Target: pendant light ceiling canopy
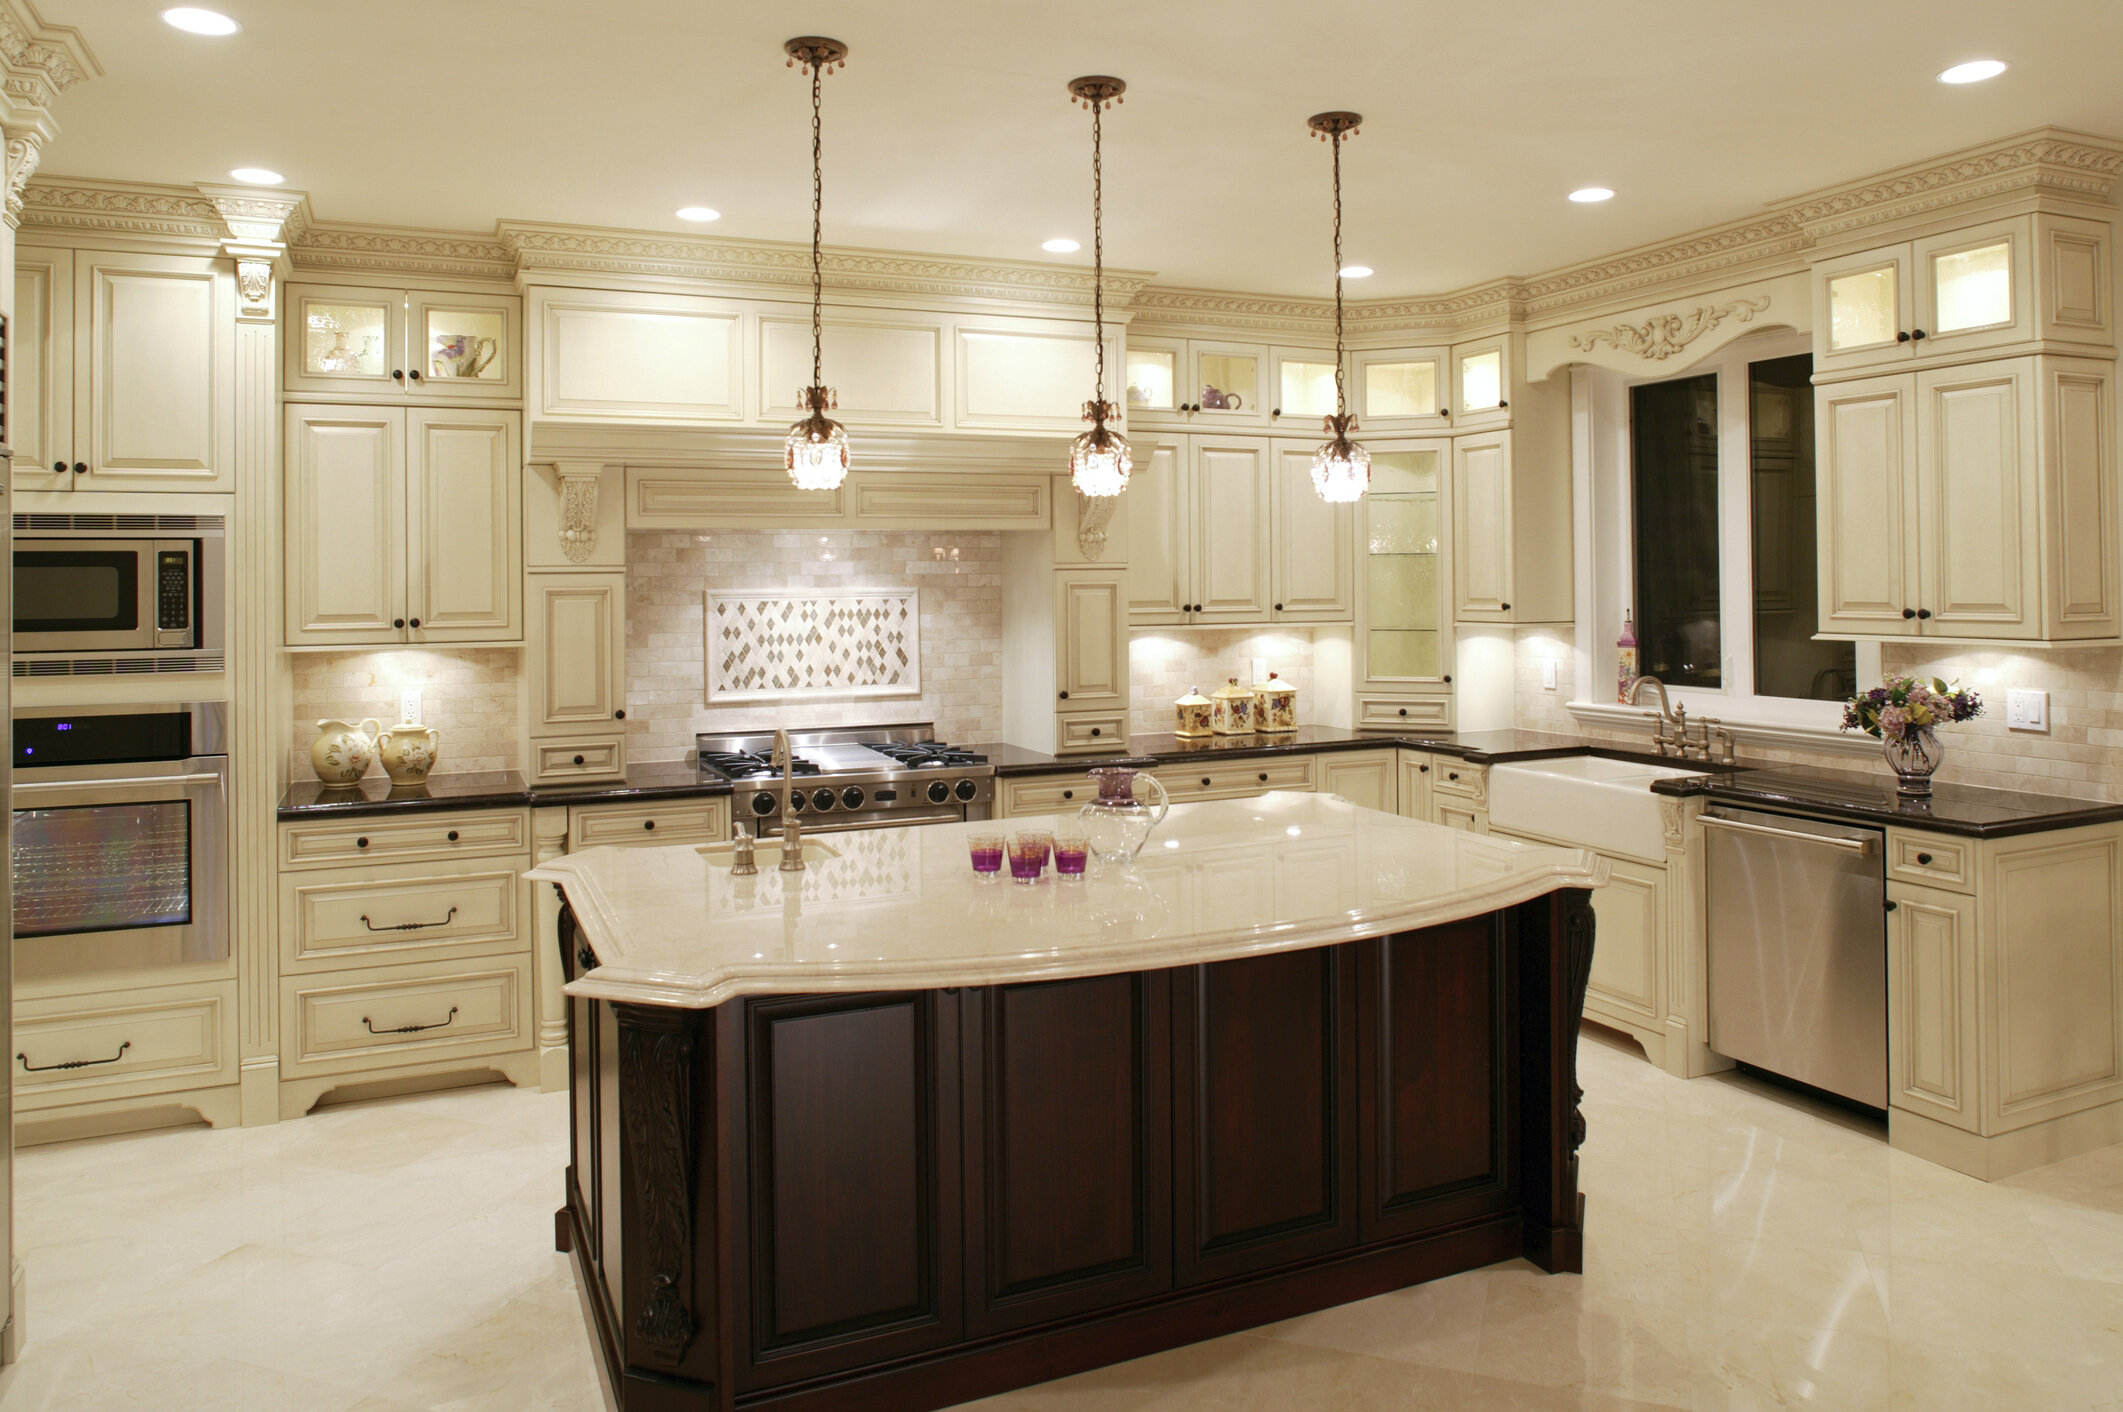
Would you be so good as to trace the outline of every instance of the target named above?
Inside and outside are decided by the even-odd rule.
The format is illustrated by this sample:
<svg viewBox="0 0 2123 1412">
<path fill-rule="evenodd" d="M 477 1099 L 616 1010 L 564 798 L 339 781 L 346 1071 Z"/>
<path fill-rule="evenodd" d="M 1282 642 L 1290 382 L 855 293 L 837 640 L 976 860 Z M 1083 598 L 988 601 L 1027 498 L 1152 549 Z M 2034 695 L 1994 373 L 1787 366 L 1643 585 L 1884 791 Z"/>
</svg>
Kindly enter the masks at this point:
<svg viewBox="0 0 2123 1412">
<path fill-rule="evenodd" d="M 1085 497 L 1115 497 L 1125 489 L 1133 466 L 1132 450 L 1124 436 L 1106 426 L 1107 420 L 1120 418 L 1119 408 L 1104 399 L 1105 345 L 1103 335 L 1102 247 L 1102 114 L 1107 105 L 1122 103 L 1126 84 L 1112 76 L 1085 76 L 1072 80 L 1067 87 L 1078 104 L 1089 108 L 1092 115 L 1093 156 L 1094 316 L 1097 373 L 1094 399 L 1084 404 L 1083 419 L 1092 425 L 1071 442 L 1070 465 L 1073 486 Z"/>
<path fill-rule="evenodd" d="M 1333 242 L 1336 352 L 1335 363 L 1336 412 L 1324 420 L 1329 439 L 1316 451 L 1311 468 L 1312 483 L 1321 498 L 1333 504 L 1357 501 L 1369 486 L 1371 470 L 1369 453 L 1348 437 L 1358 424 L 1346 407 L 1344 340 L 1342 221 L 1340 150 L 1343 139 L 1357 135 L 1362 118 L 1356 113 L 1338 111 L 1315 114 L 1307 124 L 1320 139 L 1330 143 L 1333 153 Z"/>
<path fill-rule="evenodd" d="M 822 146 L 821 103 L 823 74 L 832 68 L 845 68 L 848 46 L 836 40 L 813 35 L 790 39 L 785 45 L 789 67 L 801 66 L 811 83 L 812 117 L 813 211 L 812 258 L 813 288 L 813 376 L 811 385 L 799 391 L 798 405 L 809 414 L 792 426 L 785 443 L 785 466 L 797 488 L 807 490 L 831 490 L 843 483 L 849 467 L 849 446 L 844 428 L 825 414 L 837 406 L 834 391 L 822 382 Z"/>
</svg>

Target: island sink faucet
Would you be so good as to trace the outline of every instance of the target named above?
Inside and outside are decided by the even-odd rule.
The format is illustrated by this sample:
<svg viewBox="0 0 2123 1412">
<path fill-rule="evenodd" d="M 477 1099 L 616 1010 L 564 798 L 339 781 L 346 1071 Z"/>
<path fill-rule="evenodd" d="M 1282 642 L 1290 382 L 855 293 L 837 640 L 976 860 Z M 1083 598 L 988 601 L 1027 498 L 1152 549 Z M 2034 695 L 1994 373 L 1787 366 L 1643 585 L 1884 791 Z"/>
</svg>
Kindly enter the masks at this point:
<svg viewBox="0 0 2123 1412">
<path fill-rule="evenodd" d="M 1685 705 L 1672 706 L 1664 682 L 1649 675 L 1636 678 L 1629 692 L 1628 705 L 1636 706 L 1646 686 L 1656 692 L 1659 708 L 1654 720 L 1654 737 L 1659 757 L 1671 755 L 1681 759 L 1698 758 L 1704 761 L 1730 765 L 1736 763 L 1735 742 L 1730 732 L 1724 729 L 1716 718 L 1702 718 L 1691 733 Z"/>
<path fill-rule="evenodd" d="M 771 761 L 782 770 L 781 789 L 781 806 L 783 821 L 783 837 L 779 870 L 784 872 L 805 870 L 801 830 L 797 815 L 792 805 L 794 756 L 787 730 L 778 728 L 775 733 Z"/>
</svg>

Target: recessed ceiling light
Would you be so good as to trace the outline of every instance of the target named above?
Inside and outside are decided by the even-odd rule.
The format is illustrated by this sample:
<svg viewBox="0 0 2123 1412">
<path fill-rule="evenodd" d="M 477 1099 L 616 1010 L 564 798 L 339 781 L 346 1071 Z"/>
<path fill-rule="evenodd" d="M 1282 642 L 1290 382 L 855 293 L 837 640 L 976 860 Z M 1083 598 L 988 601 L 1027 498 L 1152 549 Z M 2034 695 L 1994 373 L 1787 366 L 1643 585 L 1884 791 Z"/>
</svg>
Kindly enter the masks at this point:
<svg viewBox="0 0 2123 1412">
<path fill-rule="evenodd" d="M 1041 248 L 1049 253 L 1073 253 L 1080 249 L 1080 242 L 1067 238 L 1055 238 L 1044 241 Z"/>
<path fill-rule="evenodd" d="M 258 167 L 241 167 L 230 170 L 229 175 L 232 179 L 245 184 L 264 185 L 280 185 L 285 178 L 278 172 Z"/>
<path fill-rule="evenodd" d="M 1955 65 L 1944 70 L 1937 75 L 1938 82 L 1956 85 L 1975 83 L 1990 79 L 2004 72 L 2008 66 L 2004 62 L 1992 59 L 1981 59 Z"/>
<path fill-rule="evenodd" d="M 1339 272 L 1342 277 L 1352 279 L 1359 279 L 1371 276 L 1374 272 L 1371 266 L 1353 264 L 1342 267 Z"/>
<path fill-rule="evenodd" d="M 714 221 L 720 219 L 720 211 L 703 206 L 688 206 L 678 209 L 675 214 L 678 218 L 686 221 L 702 223 Z"/>
<path fill-rule="evenodd" d="M 1568 199 L 1573 202 L 1583 204 L 1603 202 L 1612 198 L 1615 194 L 1611 189 L 1594 186 L 1575 190 L 1570 193 Z"/>
<path fill-rule="evenodd" d="M 208 9 L 189 7 L 179 7 L 162 11 L 162 19 L 171 26 L 190 33 L 218 37 L 232 35 L 241 29 L 240 24 L 226 15 Z"/>
</svg>

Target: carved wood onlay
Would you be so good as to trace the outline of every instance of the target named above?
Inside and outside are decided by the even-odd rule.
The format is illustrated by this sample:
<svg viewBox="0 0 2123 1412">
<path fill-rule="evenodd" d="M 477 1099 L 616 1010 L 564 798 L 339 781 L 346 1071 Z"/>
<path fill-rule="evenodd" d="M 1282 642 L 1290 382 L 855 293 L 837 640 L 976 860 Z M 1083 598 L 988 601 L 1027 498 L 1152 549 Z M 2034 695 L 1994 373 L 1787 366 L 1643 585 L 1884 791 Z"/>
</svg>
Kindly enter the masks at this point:
<svg viewBox="0 0 2123 1412">
<path fill-rule="evenodd" d="M 1668 313 L 1656 315 L 1643 324 L 1618 324 L 1610 328 L 1570 336 L 1570 348 L 1592 352 L 1603 341 L 1620 350 L 1650 361 L 1664 361 L 1681 353 L 1692 343 L 1730 318 L 1744 325 L 1769 308 L 1771 300 L 1765 296 L 1758 299 L 1743 299 L 1697 306 L 1686 314 Z"/>
<path fill-rule="evenodd" d="M 555 462 L 555 471 L 560 483 L 561 498 L 558 520 L 558 536 L 562 552 L 571 562 L 580 563 L 587 561 L 595 550 L 599 488 L 604 466 L 597 462 Z"/>
<path fill-rule="evenodd" d="M 1685 841 L 1684 822 L 1685 807 L 1683 801 L 1678 799 L 1661 799 L 1659 803 L 1665 844 L 1669 851 L 1676 851 L 1682 848 Z"/>
<path fill-rule="evenodd" d="M 1581 1107 L 1584 1091 L 1576 1080 L 1579 1031 L 1582 1024 L 1595 947 L 1596 919 L 1589 891 L 1572 889 L 1562 892 L 1568 990 L 1564 1006 L 1568 1067 L 1574 1092 L 1571 1115 L 1571 1150 L 1573 1157 L 1586 1138 L 1586 1126 Z"/>
<path fill-rule="evenodd" d="M 1101 560 L 1108 541 L 1107 531 L 1119 502 L 1119 496 L 1091 497 L 1078 492 L 1077 538 L 1079 546 L 1086 559 L 1095 562 Z"/>
<path fill-rule="evenodd" d="M 632 1331 L 655 1356 L 672 1363 L 680 1361 L 699 1329 L 690 1301 L 697 1122 L 693 1097 L 693 1072 L 699 1014 L 660 1007 L 617 1005 L 622 1127 L 625 1136 L 628 1182 L 637 1202 L 641 1253 L 647 1264 L 649 1295 L 634 1319 Z"/>
</svg>

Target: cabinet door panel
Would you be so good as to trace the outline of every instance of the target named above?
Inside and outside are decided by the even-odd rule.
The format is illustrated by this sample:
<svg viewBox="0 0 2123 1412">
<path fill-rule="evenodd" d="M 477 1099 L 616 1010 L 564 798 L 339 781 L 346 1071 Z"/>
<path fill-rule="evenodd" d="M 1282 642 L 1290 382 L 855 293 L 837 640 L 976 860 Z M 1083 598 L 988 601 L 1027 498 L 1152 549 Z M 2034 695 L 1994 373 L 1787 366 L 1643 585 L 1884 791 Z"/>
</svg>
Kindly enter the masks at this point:
<svg viewBox="0 0 2123 1412">
<path fill-rule="evenodd" d="M 76 259 L 76 328 L 89 336 L 76 339 L 76 424 L 77 457 L 90 465 L 91 478 L 77 488 L 226 491 L 233 481 L 225 459 L 232 435 L 233 339 L 233 279 L 202 259 L 82 252 Z"/>
<path fill-rule="evenodd" d="M 941 426 L 943 419 L 942 388 L 943 329 L 935 325 L 854 322 L 828 317 L 822 330 L 822 355 L 838 400 L 835 418 L 850 424 Z M 797 403 L 799 392 L 811 383 L 812 361 L 811 327 L 808 320 L 762 317 L 759 322 L 761 370 L 759 396 L 762 420 L 793 423 L 807 414 Z"/>
<path fill-rule="evenodd" d="M 413 641 L 504 640 L 521 637 L 521 463 L 518 414 L 420 410 L 408 415 L 407 458 L 408 609 Z"/>
<path fill-rule="evenodd" d="M 965 1178 L 970 1332 L 977 1334 L 1030 1324 L 1170 1288 L 1171 1256 L 1169 977 L 1162 971 L 969 990 L 965 1010 Z"/>
<path fill-rule="evenodd" d="M 2031 361 L 2014 360 L 1922 373 L 1917 380 L 1921 416 L 1918 439 L 1921 608 L 1933 614 L 1925 630 L 1958 636 L 2038 636 L 2039 588 L 2035 434 Z"/>
<path fill-rule="evenodd" d="M 1914 327 L 1915 301 L 1911 246 L 1903 243 L 1815 264 L 1813 271 L 1815 366 L 1817 372 L 1906 362 L 1921 345 L 1905 337 Z"/>
<path fill-rule="evenodd" d="M 587 291 L 540 303 L 541 413 L 551 416 L 607 418 L 623 417 L 670 421 L 729 421 L 742 416 L 741 316 L 692 298 L 614 295 L 599 298 Z"/>
<path fill-rule="evenodd" d="M 1057 669 L 1060 692 L 1066 693 L 1065 711 L 1127 704 L 1129 696 L 1128 619 L 1123 603 L 1126 579 L 1124 574 L 1070 571 L 1056 575 L 1059 632 Z"/>
<path fill-rule="evenodd" d="M 1511 1123 L 1515 1049 L 1505 948 L 1500 929 L 1487 918 L 1367 942 L 1360 987 L 1363 1237 L 1366 1242 L 1410 1233 L 1504 1208 L 1511 1202 Z"/>
<path fill-rule="evenodd" d="M 745 1003 L 744 1074 L 750 1201 L 743 1240 L 748 1260 L 740 1385 L 756 1388 L 908 1353 L 956 1339 L 960 1325 L 958 1024 L 955 1000 L 936 991 L 762 1000 Z"/>
<path fill-rule="evenodd" d="M 1927 331 L 1920 357 L 1961 354 L 2028 339 L 2034 334 L 2032 286 L 2032 219 L 2024 215 L 1915 241 L 1911 249 L 1916 295 L 1916 325 Z"/>
<path fill-rule="evenodd" d="M 1335 794 L 1365 808 L 1391 813 L 1397 810 L 1397 760 L 1393 751 L 1366 752 L 1341 754 L 1329 753 L 1320 756 L 1320 791 Z"/>
<path fill-rule="evenodd" d="M 1192 505 L 1194 528 L 1194 600 L 1203 607 L 1191 620 L 1202 624 L 1267 622 L 1271 615 L 1270 473 L 1266 443 L 1195 442 Z"/>
<path fill-rule="evenodd" d="M 1353 1136 L 1354 1106 L 1354 968 L 1352 947 L 1312 949 L 1191 968 L 1176 975 L 1175 1158 L 1178 1277 L 1184 1285 L 1346 1247 L 1355 1240 Z"/>
<path fill-rule="evenodd" d="M 2046 626 L 2049 635 L 2063 638 L 2105 636 L 2117 632 L 2118 612 L 2116 444 L 2111 365 L 2086 361 L 2056 364 L 2044 359 L 2038 366 L 2046 401 L 2040 431 L 2044 497 L 2054 506 L 2045 523 L 2051 561 L 2046 598 L 2054 617 Z"/>
<path fill-rule="evenodd" d="M 1278 622 L 1348 622 L 1354 619 L 1355 505 L 1327 503 L 1321 499 L 1311 483 L 1312 446 L 1277 443 L 1275 447 L 1272 608 Z"/>
<path fill-rule="evenodd" d="M 391 643 L 405 641 L 405 630 L 393 625 L 405 619 L 405 488 L 403 412 L 396 409 L 333 409 L 293 406 L 287 408 L 285 584 L 289 642 Z"/>
<path fill-rule="evenodd" d="M 1667 871 L 1609 855 L 1610 884 L 1593 892 L 1597 941 L 1588 991 L 1590 1005 L 1606 1007 L 1622 1017 L 1655 1027 L 1664 1023 L 1660 1005 L 1661 946 Z"/>
<path fill-rule="evenodd" d="M 14 306 L 8 332 L 6 383 L 8 440 L 13 451 L 12 482 L 17 490 L 58 490 L 72 488 L 74 449 L 72 251 L 20 246 L 16 253 Z"/>
<path fill-rule="evenodd" d="M 1976 1101 L 1976 902 L 1972 896 L 1896 884 L 1888 917 L 1889 1075 L 1890 1105 L 1976 1132 L 1980 1117 Z"/>
<path fill-rule="evenodd" d="M 516 296 L 450 293 L 409 290 L 405 309 L 408 370 L 412 393 L 425 399 L 464 401 L 514 400 L 522 396 L 521 302 Z"/>
<path fill-rule="evenodd" d="M 1512 494 L 1509 432 L 1455 440 L 1452 515 L 1454 531 L 1452 554 L 1456 620 L 1477 622 L 1510 622 L 1512 585 L 1514 580 Z"/>
<path fill-rule="evenodd" d="M 1918 606 L 1914 514 L 1916 420 L 1914 380 L 1904 375 L 1854 381 L 1817 389 L 1819 573 L 1823 631 L 1886 636 L 1913 636 L 1918 623 L 1902 615 Z"/>
<path fill-rule="evenodd" d="M 1130 622 L 1137 626 L 1181 624 L 1188 619 L 1184 604 L 1191 602 L 1191 503 L 1188 497 L 1189 447 L 1184 440 L 1159 445 L 1135 467 L 1127 492 L 1127 588 Z"/>
<path fill-rule="evenodd" d="M 1430 779 L 1432 767 L 1432 757 L 1418 752 L 1402 751 L 1399 755 L 1398 811 L 1401 816 L 1429 822 L 1433 821 Z"/>
<path fill-rule="evenodd" d="M 571 735 L 600 728 L 617 732 L 623 729 L 614 714 L 623 708 L 625 693 L 623 649 L 625 575 L 618 574 L 532 575 L 530 590 L 533 606 L 530 642 L 530 682 L 539 695 L 533 720 L 533 735 Z"/>
<path fill-rule="evenodd" d="M 406 290 L 351 286 L 332 286 L 291 283 L 283 289 L 284 386 L 291 392 L 336 398 L 403 399 L 408 391 L 406 352 Z"/>
<path fill-rule="evenodd" d="M 1097 344 L 1086 335 L 960 327 L 956 337 L 957 372 L 955 422 L 959 427 L 1074 431 L 1082 428 L 1081 407 L 1096 367 Z M 1119 366 L 1118 339 L 1109 339 L 1106 361 L 1109 371 Z"/>
</svg>

